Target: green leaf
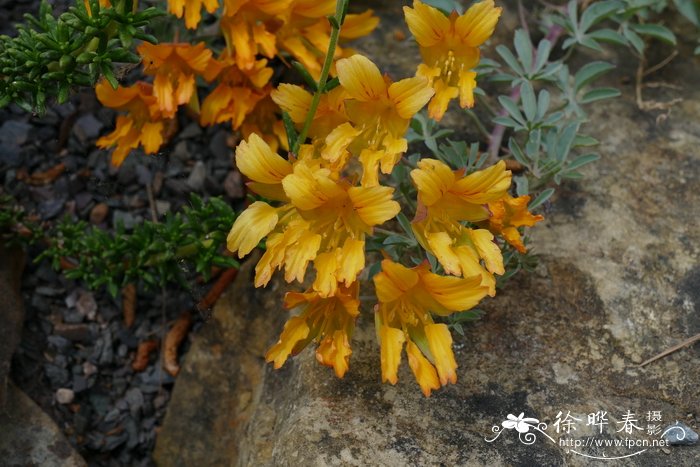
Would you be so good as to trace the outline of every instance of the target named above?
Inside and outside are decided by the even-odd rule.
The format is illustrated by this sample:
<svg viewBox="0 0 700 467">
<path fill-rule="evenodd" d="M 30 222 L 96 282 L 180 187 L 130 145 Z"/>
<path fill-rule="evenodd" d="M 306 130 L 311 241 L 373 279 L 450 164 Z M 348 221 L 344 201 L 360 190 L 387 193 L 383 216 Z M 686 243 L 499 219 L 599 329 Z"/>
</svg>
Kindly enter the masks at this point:
<svg viewBox="0 0 700 467">
<path fill-rule="evenodd" d="M 515 33 L 514 38 L 514 44 L 519 60 L 523 65 L 524 70 L 528 73 L 532 71 L 533 55 L 533 50 L 529 35 L 522 29 L 518 29 Z"/>
<path fill-rule="evenodd" d="M 288 141 L 288 148 L 294 148 L 298 137 L 294 123 L 291 118 L 291 117 L 286 111 L 282 111 L 282 117 L 284 126 Z"/>
<path fill-rule="evenodd" d="M 512 98 L 505 96 L 499 96 L 498 99 L 499 102 L 505 110 L 509 113 L 512 118 L 523 126 L 526 126 L 526 122 L 519 108 Z"/>
<path fill-rule="evenodd" d="M 577 134 L 573 144 L 574 147 L 581 147 L 594 146 L 600 144 L 598 140 L 590 136 L 579 134 Z"/>
<path fill-rule="evenodd" d="M 522 175 L 513 177 L 513 180 L 516 186 L 516 192 L 518 196 L 523 196 L 529 194 L 529 185 L 527 177 Z"/>
<path fill-rule="evenodd" d="M 592 4 L 582 13 L 579 27 L 582 32 L 586 32 L 592 26 L 604 20 L 625 6 L 623 2 L 616 0 L 609 0 L 605 1 L 599 1 Z"/>
<path fill-rule="evenodd" d="M 620 96 L 621 92 L 615 88 L 596 88 L 585 93 L 580 100 L 581 104 L 586 104 L 594 102 L 600 100 L 612 98 Z"/>
<path fill-rule="evenodd" d="M 566 171 L 573 171 L 585 165 L 600 159 L 599 155 L 594 153 L 590 153 L 578 157 L 574 159 L 571 163 L 566 166 Z"/>
<path fill-rule="evenodd" d="M 528 207 L 528 211 L 533 211 L 537 208 L 544 203 L 554 194 L 555 190 L 554 188 L 549 188 L 544 190 L 533 200 L 531 202 Z"/>
<path fill-rule="evenodd" d="M 415 238 L 412 227 L 411 223 L 408 219 L 402 212 L 397 215 L 397 219 L 400 225 L 409 238 L 415 240 Z"/>
<path fill-rule="evenodd" d="M 673 0 L 677 8 L 688 20 L 692 22 L 695 26 L 700 27 L 700 4 L 695 0 Z"/>
<path fill-rule="evenodd" d="M 110 62 L 102 62 L 100 65 L 101 70 L 105 78 L 109 83 L 113 89 L 117 90 L 119 83 L 115 76 Z"/>
<path fill-rule="evenodd" d="M 310 88 L 314 93 L 318 89 L 318 85 L 316 81 L 306 69 L 303 64 L 295 60 L 291 62 L 294 69 L 299 73 Z"/>
<path fill-rule="evenodd" d="M 512 154 L 516 160 L 521 164 L 529 168 L 530 168 L 530 163 L 527 159 L 525 155 L 520 147 L 513 137 L 509 137 L 509 141 L 508 146 Z"/>
<path fill-rule="evenodd" d="M 533 69 L 536 72 L 540 70 L 547 62 L 551 51 L 551 42 L 546 39 L 542 39 L 538 45 L 536 54 L 536 58 L 535 63 Z"/>
<path fill-rule="evenodd" d="M 630 43 L 639 54 L 643 54 L 645 46 L 643 39 L 631 29 L 629 28 L 627 24 L 623 24 L 623 34 L 625 38 L 627 38 Z"/>
<path fill-rule="evenodd" d="M 588 34 L 588 36 L 596 40 L 617 45 L 627 45 L 627 42 L 623 36 L 618 32 L 608 28 L 602 28 L 604 29 L 595 30 Z"/>
<path fill-rule="evenodd" d="M 631 26 L 634 31 L 640 34 L 650 36 L 672 45 L 676 45 L 676 38 L 672 31 L 665 27 L 661 25 L 655 24 L 635 24 Z"/>
<path fill-rule="evenodd" d="M 574 87 L 576 92 L 580 91 L 587 84 L 611 70 L 615 68 L 615 66 L 607 62 L 599 61 L 594 61 L 582 66 L 575 75 L 575 85 Z"/>
<path fill-rule="evenodd" d="M 495 48 L 497 52 L 511 69 L 521 76 L 525 73 L 523 69 L 518 61 L 512 53 L 505 45 L 500 45 Z"/>
<path fill-rule="evenodd" d="M 520 88 L 520 92 L 522 104 L 525 115 L 528 122 L 533 122 L 537 113 L 537 103 L 534 91 L 532 85 L 529 81 L 525 81 Z"/>
</svg>

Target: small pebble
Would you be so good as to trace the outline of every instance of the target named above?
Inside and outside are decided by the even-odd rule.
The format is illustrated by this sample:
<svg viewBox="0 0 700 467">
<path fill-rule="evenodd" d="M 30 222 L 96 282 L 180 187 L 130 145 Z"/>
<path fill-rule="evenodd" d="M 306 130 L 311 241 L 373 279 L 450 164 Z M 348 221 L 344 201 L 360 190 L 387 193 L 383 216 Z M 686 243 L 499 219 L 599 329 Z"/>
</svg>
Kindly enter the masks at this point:
<svg viewBox="0 0 700 467">
<path fill-rule="evenodd" d="M 202 161 L 197 161 L 193 167 L 191 172 L 187 180 L 187 184 L 191 189 L 195 191 L 199 191 L 202 189 L 206 176 L 206 167 Z"/>
<path fill-rule="evenodd" d="M 240 199 L 245 196 L 245 192 L 242 175 L 237 171 L 230 171 L 227 175 L 224 181 L 223 186 L 226 193 L 230 198 L 235 199 Z"/>
<path fill-rule="evenodd" d="M 107 204 L 103 203 L 99 203 L 93 207 L 90 213 L 89 219 L 90 223 L 95 224 L 99 224 L 103 222 L 108 214 L 109 208 Z"/>
<path fill-rule="evenodd" d="M 693 445 L 697 444 L 699 438 L 698 434 L 685 424 L 682 422 L 676 421 L 676 423 L 665 428 L 664 431 L 664 439 L 667 440 L 670 445 Z"/>
<path fill-rule="evenodd" d="M 56 391 L 56 400 L 59 404 L 63 404 L 63 405 L 72 403 L 75 397 L 75 394 L 73 390 L 66 388 L 61 388 Z"/>
</svg>

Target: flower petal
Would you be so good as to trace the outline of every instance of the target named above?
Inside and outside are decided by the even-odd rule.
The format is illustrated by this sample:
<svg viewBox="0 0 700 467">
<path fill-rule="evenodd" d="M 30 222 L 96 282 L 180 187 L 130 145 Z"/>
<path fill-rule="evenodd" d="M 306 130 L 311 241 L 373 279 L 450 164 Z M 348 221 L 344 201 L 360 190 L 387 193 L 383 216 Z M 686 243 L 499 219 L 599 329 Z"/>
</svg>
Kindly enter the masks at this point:
<svg viewBox="0 0 700 467">
<path fill-rule="evenodd" d="M 425 333 L 427 338 L 430 351 L 435 361 L 435 365 L 439 376 L 440 382 L 443 386 L 449 383 L 455 384 L 457 380 L 456 370 L 457 366 L 451 346 L 452 344 L 452 337 L 446 324 L 429 324 L 425 326 Z"/>
<path fill-rule="evenodd" d="M 273 152 L 266 142 L 256 134 L 254 133 L 249 136 L 248 141 L 242 141 L 237 148 L 235 158 L 238 169 L 249 178 L 257 182 L 268 184 L 277 184 L 281 182 L 284 177 L 292 173 L 292 165 L 287 161 L 277 154 Z"/>
<path fill-rule="evenodd" d="M 394 83 L 389 86 L 388 91 L 389 96 L 396 108 L 397 113 L 404 119 L 410 119 L 428 103 L 434 92 L 430 87 L 428 82 L 425 78 L 417 77 L 403 79 Z"/>
<path fill-rule="evenodd" d="M 362 101 L 371 101 L 386 96 L 387 91 L 386 84 L 379 70 L 375 64 L 366 57 L 358 54 L 348 58 L 338 60 L 336 64 L 337 72 L 341 85 L 347 92 L 350 97 Z"/>
<path fill-rule="evenodd" d="M 406 339 L 402 330 L 391 327 L 382 325 L 379 332 L 380 338 L 380 354 L 382 374 L 382 382 L 389 382 L 394 385 L 398 380 L 398 368 L 400 364 L 403 345 Z"/>
<path fill-rule="evenodd" d="M 433 46 L 445 39 L 450 30 L 450 20 L 441 12 L 437 9 L 433 7 L 414 0 L 413 8 L 405 7 L 403 8 L 407 25 L 413 35 L 420 46 L 425 47 Z"/>
<path fill-rule="evenodd" d="M 269 234 L 275 227 L 278 221 L 278 217 L 277 210 L 266 203 L 260 201 L 256 201 L 247 208 L 235 221 L 230 232 L 227 237 L 227 248 L 232 252 L 238 251 L 238 257 L 241 258 L 246 255 L 256 247 L 262 238 Z"/>
</svg>

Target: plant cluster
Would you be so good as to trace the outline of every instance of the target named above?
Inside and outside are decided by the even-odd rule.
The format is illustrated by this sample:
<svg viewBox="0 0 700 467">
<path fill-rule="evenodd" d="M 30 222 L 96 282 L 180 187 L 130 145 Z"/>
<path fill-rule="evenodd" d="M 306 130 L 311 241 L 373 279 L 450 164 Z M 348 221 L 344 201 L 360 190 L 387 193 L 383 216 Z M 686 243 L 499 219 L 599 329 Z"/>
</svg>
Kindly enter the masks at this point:
<svg viewBox="0 0 700 467">
<path fill-rule="evenodd" d="M 305 284 L 306 291 L 286 294 L 284 307 L 296 311 L 265 358 L 277 368 L 315 341 L 317 360 L 341 377 L 349 370 L 352 336 L 363 300 L 371 300 L 380 349 L 382 380 L 395 385 L 403 353 L 424 395 L 457 380 L 450 330 L 463 333 L 462 325 L 481 316 L 476 306 L 520 270 L 533 270 L 537 258 L 528 251 L 526 230 L 544 218 L 535 213 L 556 190 L 551 185 L 582 178 L 581 168 L 600 157 L 590 149 L 598 142 L 584 132 L 588 106 L 620 95 L 620 90 L 596 84 L 615 65 L 599 59 L 577 66 L 570 59 L 578 48 L 600 53 L 603 43 L 629 48 L 645 67 L 649 41 L 659 40 L 673 47 L 677 41 L 670 29 L 655 21 L 671 4 L 662 0 L 606 0 L 557 6 L 543 2 L 539 30 L 532 32 L 521 7 L 522 28 L 514 32 L 513 46 L 498 45 L 496 57 L 482 58 L 480 49 L 496 28 L 501 11 L 492 0 L 475 1 L 466 11 L 455 0 L 417 0 L 403 12 L 423 60 L 413 76 L 392 81 L 370 59 L 340 44 L 369 33 L 378 25 L 372 11 L 348 15 L 348 0 L 201 0 L 169 0 L 168 9 L 194 34 L 202 21 L 202 8 L 216 17 L 219 35 L 206 42 L 175 41 L 161 44 L 138 30 L 142 22 L 135 3 L 92 0 L 68 12 L 81 19 L 112 18 L 98 35 L 106 41 L 85 65 L 92 85 L 101 72 L 107 79 L 95 85 L 99 101 L 121 112 L 113 132 L 97 140 L 100 147 L 113 148 L 112 161 L 117 166 L 138 146 L 148 155 L 159 151 L 177 130 L 177 109 L 184 108 L 203 125 L 227 123 L 244 138 L 235 150 L 235 161 L 255 199 L 238 217 L 222 200 L 192 200 L 192 208 L 159 224 L 145 223 L 127 237 L 122 230 L 111 236 L 95 228 L 85 235 L 86 224 L 60 223 L 44 255 L 58 265 L 62 258 L 77 257 L 78 265 L 66 274 L 114 292 L 122 285 L 138 281 L 151 286 L 180 278 L 180 260 L 194 257 L 197 271 L 206 275 L 212 265 L 235 266 L 234 260 L 218 253 L 223 240 L 240 259 L 264 243 L 264 252 L 255 269 L 255 286 L 264 288 L 279 269 L 287 282 Z M 147 78 L 127 86 L 116 83 L 106 54 L 112 46 L 141 64 Z M 480 142 L 453 140 L 451 131 L 439 124 L 454 101 L 484 137 Z M 274 67 L 290 63 L 307 86 L 279 82 Z M 699 9 L 692 0 L 674 0 L 675 7 L 697 26 Z M 18 224 L 18 212 L 0 209 L 0 224 Z M 15 93 L 0 95 L 32 107 L 40 101 Z M 362 285 L 372 281 L 374 297 L 361 296 Z M 497 90 L 493 99 L 477 86 Z M 143 39 L 132 54 L 131 38 Z M 14 54 L 0 48 L 0 61 Z M 53 17 L 45 11 L 41 16 L 48 25 Z M 26 44 L 38 40 L 25 31 Z M 636 83 L 641 97 L 642 71 Z"/>
<path fill-rule="evenodd" d="M 127 233 L 120 224 L 113 234 L 82 221 L 65 218 L 49 229 L 39 224 L 15 205 L 9 196 L 0 197 L 0 234 L 8 235 L 9 239 L 20 240 L 26 245 L 43 243 L 46 247 L 36 260 L 48 259 L 56 270 L 63 270 L 67 278 L 83 281 L 89 287 L 95 289 L 104 287 L 114 296 L 127 284 L 139 284 L 147 289 L 159 288 L 168 283 L 178 283 L 189 289 L 187 279 L 193 265 L 196 273 L 208 281 L 213 267 L 238 268 L 238 262 L 228 255 L 222 253 L 227 228 L 235 220 L 235 213 L 229 205 L 217 197 L 205 201 L 193 194 L 190 199 L 190 204 L 179 213 L 167 213 L 161 222 L 145 222 L 136 226 L 133 232 Z"/>
<path fill-rule="evenodd" d="M 114 89 L 118 86 L 117 64 L 139 63 L 140 58 L 131 51 L 134 39 L 149 42 L 156 42 L 156 38 L 143 31 L 144 27 L 164 12 L 152 7 L 141 11 L 137 9 L 138 0 L 86 0 L 78 2 L 56 18 L 47 0 L 42 0 L 37 17 L 25 14 L 26 24 L 17 25 L 18 35 L 12 38 L 6 35 L 0 36 L 0 107 L 14 103 L 29 112 L 44 113 L 47 102 L 55 99 L 60 103 L 67 101 L 72 86 L 94 86 L 102 75 Z"/>
</svg>

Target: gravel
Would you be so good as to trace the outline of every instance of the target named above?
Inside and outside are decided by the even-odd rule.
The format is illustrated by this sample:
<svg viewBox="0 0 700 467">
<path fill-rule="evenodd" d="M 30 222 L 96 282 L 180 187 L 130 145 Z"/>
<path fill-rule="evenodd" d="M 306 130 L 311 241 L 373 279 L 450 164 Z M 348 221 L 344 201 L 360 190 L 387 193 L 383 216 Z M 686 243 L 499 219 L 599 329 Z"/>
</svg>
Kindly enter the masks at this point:
<svg viewBox="0 0 700 467">
<path fill-rule="evenodd" d="M 158 428 L 165 415 L 175 379 L 160 368 L 159 350 L 144 371 L 136 374 L 131 366 L 139 341 L 153 338 L 162 339 L 164 326 L 175 319 L 183 307 L 193 307 L 202 286 L 196 286 L 197 295 L 173 285 L 166 290 L 166 307 L 162 306 L 161 292 L 153 293 L 138 288 L 136 322 L 128 330 L 124 325 L 120 302 L 103 290 L 91 290 L 55 271 L 47 261 L 33 262 L 44 247 L 38 246 L 30 249 L 22 290 L 26 311 L 22 340 L 13 362 L 12 379 L 62 427 L 70 441 L 91 466 L 149 466 Z M 50 107 L 44 117 L 33 117 L 12 107 L 0 109 L 0 179 L 3 191 L 12 195 L 27 212 L 38 214 L 47 230 L 67 214 L 73 221 L 82 220 L 111 233 L 119 222 L 129 231 L 151 216 L 145 185 L 152 184 L 157 213 L 176 212 L 187 203 L 192 191 L 203 197 L 225 193 L 229 200 L 241 200 L 245 195 L 242 175 L 233 169 L 231 148 L 226 145 L 230 130 L 225 125 L 204 129 L 182 115 L 180 125 L 183 130 L 156 156 L 146 156 L 136 150 L 117 171 L 109 166 L 109 152 L 95 147 L 96 138 L 114 129 L 115 111 L 99 107 L 91 91 L 73 96 L 66 105 Z M 30 186 L 16 178 L 21 169 L 30 174 L 50 169 L 60 162 L 66 166 L 65 172 L 46 186 Z M 58 140 L 63 122 L 73 120 L 62 148 Z M 83 170 L 89 170 L 89 176 L 78 176 Z M 193 274 L 188 280 L 195 287 Z"/>
</svg>

